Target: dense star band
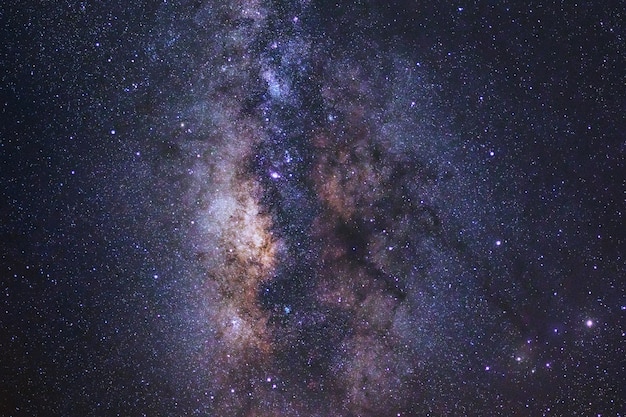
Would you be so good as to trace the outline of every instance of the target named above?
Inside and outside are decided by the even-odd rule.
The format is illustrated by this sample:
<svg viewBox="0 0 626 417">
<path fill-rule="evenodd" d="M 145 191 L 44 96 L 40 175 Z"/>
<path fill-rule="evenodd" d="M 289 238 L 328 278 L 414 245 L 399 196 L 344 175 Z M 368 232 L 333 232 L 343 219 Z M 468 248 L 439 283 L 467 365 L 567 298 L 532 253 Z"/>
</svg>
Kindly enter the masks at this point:
<svg viewBox="0 0 626 417">
<path fill-rule="evenodd" d="M 219 161 L 214 167 L 200 168 L 198 180 L 206 185 L 206 205 L 200 212 L 199 240 L 207 244 L 202 254 L 206 266 L 210 311 L 206 319 L 215 337 L 205 353 L 216 368 L 212 386 L 215 412 L 269 415 L 352 415 L 413 414 L 423 399 L 444 388 L 441 375 L 460 372 L 460 364 L 439 363 L 437 375 L 426 365 L 437 352 L 459 349 L 460 339 L 480 346 L 482 334 L 495 330 L 477 322 L 476 315 L 496 317 L 502 312 L 490 305 L 477 293 L 479 274 L 456 275 L 471 267 L 454 236 L 456 226 L 445 220 L 445 189 L 458 187 L 456 176 L 463 175 L 451 160 L 438 160 L 431 143 L 446 147 L 445 120 L 423 119 L 415 102 L 429 100 L 420 72 L 405 61 L 389 62 L 335 49 L 336 59 L 330 59 L 320 43 L 307 34 L 300 20 L 306 9 L 258 12 L 254 24 L 258 33 L 227 58 L 229 65 L 237 66 L 246 87 L 226 85 L 220 94 L 228 105 L 219 104 L 212 113 L 216 126 L 211 142 Z M 487 345 L 491 349 L 505 349 L 520 331 L 510 326 L 508 336 Z M 274 410 L 267 402 L 253 400 L 280 396 L 289 406 Z"/>
</svg>

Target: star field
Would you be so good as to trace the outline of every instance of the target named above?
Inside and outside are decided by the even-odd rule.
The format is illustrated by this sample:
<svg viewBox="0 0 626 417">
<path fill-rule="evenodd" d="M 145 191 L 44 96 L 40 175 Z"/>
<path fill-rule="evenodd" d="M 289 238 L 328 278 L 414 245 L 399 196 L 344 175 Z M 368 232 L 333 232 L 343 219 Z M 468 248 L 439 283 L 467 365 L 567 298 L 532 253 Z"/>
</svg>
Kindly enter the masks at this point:
<svg viewBox="0 0 626 417">
<path fill-rule="evenodd" d="M 355 2 L 234 0 L 230 2 L 170 0 L 157 3 L 50 2 L 34 5 L 2 5 L 0 168 L 2 198 L 0 261 L 0 415 L 265 416 L 622 416 L 626 411 L 624 386 L 625 242 L 623 222 L 626 191 L 624 3 L 416 2 Z"/>
</svg>

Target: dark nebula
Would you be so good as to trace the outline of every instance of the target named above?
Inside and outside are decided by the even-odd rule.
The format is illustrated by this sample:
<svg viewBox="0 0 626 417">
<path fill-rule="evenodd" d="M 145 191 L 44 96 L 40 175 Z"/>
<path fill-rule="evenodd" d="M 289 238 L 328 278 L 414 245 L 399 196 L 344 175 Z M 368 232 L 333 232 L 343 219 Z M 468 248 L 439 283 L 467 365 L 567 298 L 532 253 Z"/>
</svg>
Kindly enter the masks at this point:
<svg viewBox="0 0 626 417">
<path fill-rule="evenodd" d="M 0 415 L 68 416 L 621 416 L 626 412 L 624 385 L 625 248 L 624 244 L 626 47 L 624 2 L 582 3 L 445 2 L 205 1 L 142 3 L 45 2 L 27 7 L 11 1 L 2 6 L 2 123 L 0 137 L 2 190 Z"/>
</svg>

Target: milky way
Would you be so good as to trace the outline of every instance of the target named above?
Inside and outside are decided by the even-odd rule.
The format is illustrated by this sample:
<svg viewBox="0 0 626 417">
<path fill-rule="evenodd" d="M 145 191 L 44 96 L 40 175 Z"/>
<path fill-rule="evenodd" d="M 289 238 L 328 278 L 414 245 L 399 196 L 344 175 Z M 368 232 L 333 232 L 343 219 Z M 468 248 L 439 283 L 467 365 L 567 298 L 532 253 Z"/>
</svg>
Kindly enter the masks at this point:
<svg viewBox="0 0 626 417">
<path fill-rule="evenodd" d="M 3 191 L 0 311 L 0 411 L 1 415 L 396 416 L 624 415 L 624 247 L 624 47 L 623 4 L 516 5 L 510 2 L 237 1 L 182 1 L 101 5 L 80 2 L 48 3 L 28 8 L 8 2 L 4 38 L 0 150 Z"/>
<path fill-rule="evenodd" d="M 357 53 L 334 46 L 332 38 L 312 26 L 316 16 L 306 3 L 265 9 L 258 4 L 198 12 L 197 19 L 221 17 L 232 25 L 220 36 L 216 54 L 223 61 L 202 116 L 211 119 L 204 151 L 194 168 L 195 194 L 188 199 L 198 205 L 195 238 L 199 257 L 206 269 L 206 307 L 197 319 L 206 321 L 207 342 L 196 358 L 207 367 L 204 384 L 211 393 L 209 408 L 219 415 L 413 415 L 421 408 L 449 412 L 451 379 L 470 380 L 485 370 L 481 350 L 516 352 L 514 344 L 523 344 L 521 331 L 512 324 L 491 324 L 504 314 L 480 292 L 483 278 L 469 260 L 473 255 L 458 235 L 461 225 L 453 221 L 459 199 L 471 196 L 472 173 L 457 165 L 454 138 L 444 114 L 435 109 L 437 96 L 425 73 L 401 56 L 383 56 L 376 45 L 359 45 Z"/>
</svg>

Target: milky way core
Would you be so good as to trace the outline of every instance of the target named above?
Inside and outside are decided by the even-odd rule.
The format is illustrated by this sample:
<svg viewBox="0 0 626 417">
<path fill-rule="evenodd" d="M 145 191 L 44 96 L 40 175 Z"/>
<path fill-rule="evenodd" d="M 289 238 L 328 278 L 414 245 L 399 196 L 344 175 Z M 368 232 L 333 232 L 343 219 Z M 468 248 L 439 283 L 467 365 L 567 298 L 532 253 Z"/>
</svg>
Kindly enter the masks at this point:
<svg viewBox="0 0 626 417">
<path fill-rule="evenodd" d="M 495 345 L 501 350 L 516 337 L 517 329 L 505 324 L 479 324 L 485 315 L 496 317 L 502 313 L 490 307 L 478 290 L 481 277 L 471 271 L 468 255 L 455 235 L 459 226 L 453 217 L 465 209 L 454 206 L 460 195 L 472 195 L 464 186 L 472 181 L 470 172 L 463 173 L 445 117 L 434 108 L 436 93 L 424 73 L 399 57 L 391 61 L 379 57 L 375 45 L 361 45 L 359 54 L 336 48 L 329 56 L 330 41 L 301 23 L 316 18 L 305 3 L 269 11 L 255 4 L 226 10 L 233 27 L 223 38 L 232 44 L 216 53 L 225 61 L 202 117 L 211 118 L 207 140 L 194 169 L 195 183 L 188 200 L 197 205 L 196 249 L 206 271 L 204 319 L 208 340 L 195 359 L 206 364 L 204 385 L 211 394 L 211 409 L 220 415 L 412 415 L 415 405 L 436 400 L 446 404 L 445 382 L 462 368 L 453 358 L 463 362 L 464 341 L 472 340 L 478 351 L 467 360 L 479 369 L 479 347 L 486 332 L 507 332 Z"/>
</svg>

